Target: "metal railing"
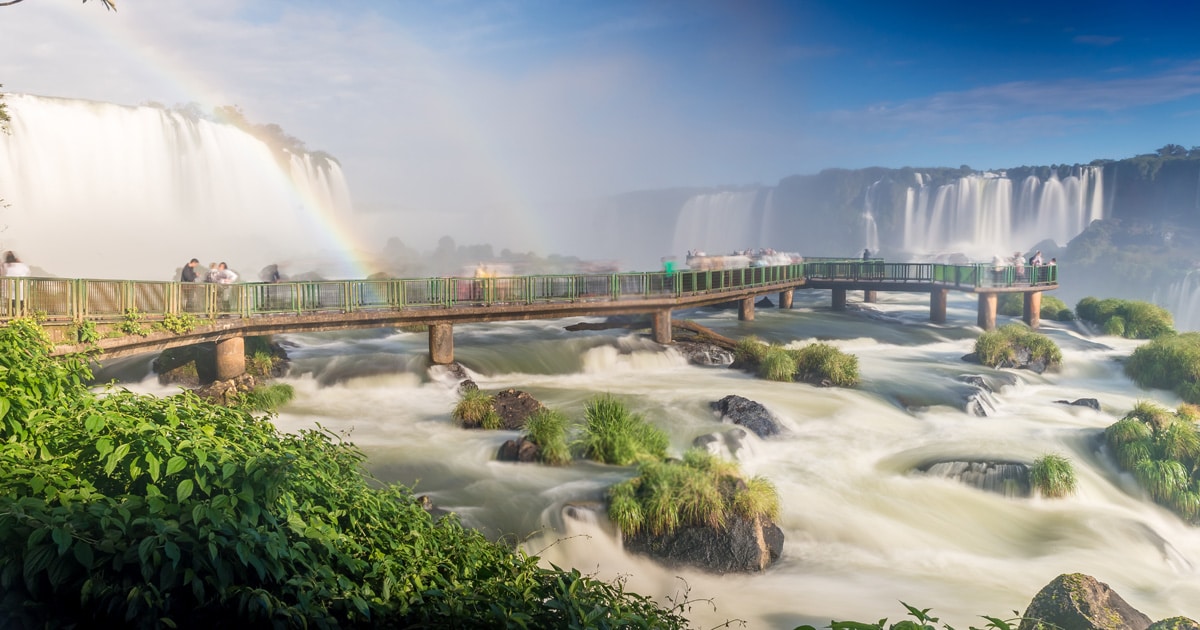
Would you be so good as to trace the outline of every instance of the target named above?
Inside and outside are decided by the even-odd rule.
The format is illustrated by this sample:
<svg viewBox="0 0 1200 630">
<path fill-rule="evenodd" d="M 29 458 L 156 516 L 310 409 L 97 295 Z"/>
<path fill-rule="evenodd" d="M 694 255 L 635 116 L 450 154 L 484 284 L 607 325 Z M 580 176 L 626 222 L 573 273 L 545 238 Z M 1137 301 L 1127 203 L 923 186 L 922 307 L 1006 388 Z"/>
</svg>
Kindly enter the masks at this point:
<svg viewBox="0 0 1200 630">
<path fill-rule="evenodd" d="M 812 280 L 885 282 L 890 284 L 931 283 L 956 288 L 1034 287 L 1057 284 L 1057 266 L 1027 267 L 1020 276 L 1015 268 L 983 264 L 961 265 L 886 263 L 881 260 L 842 259 L 767 267 L 602 274 L 574 274 L 476 278 L 447 277 L 402 279 L 266 283 L 214 284 L 92 279 L 0 278 L 0 320 L 23 316 L 38 316 L 50 324 L 77 321 L 118 322 L 135 310 L 151 320 L 183 314 L 209 318 L 456 307 L 673 298 L 722 293 Z"/>
</svg>

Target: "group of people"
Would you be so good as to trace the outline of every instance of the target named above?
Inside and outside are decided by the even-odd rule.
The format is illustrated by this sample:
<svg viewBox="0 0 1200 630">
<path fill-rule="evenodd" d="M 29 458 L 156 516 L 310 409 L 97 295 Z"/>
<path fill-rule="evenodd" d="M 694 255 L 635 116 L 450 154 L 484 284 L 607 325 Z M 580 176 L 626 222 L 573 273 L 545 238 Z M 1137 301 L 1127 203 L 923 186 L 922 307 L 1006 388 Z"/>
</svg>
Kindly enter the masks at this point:
<svg viewBox="0 0 1200 630">
<path fill-rule="evenodd" d="M 180 281 L 186 283 L 200 282 L 222 284 L 231 284 L 237 281 L 238 276 L 233 270 L 229 269 L 225 262 L 215 263 L 210 263 L 208 270 L 201 275 L 202 267 L 198 271 L 199 260 L 193 257 L 182 269 Z"/>
<path fill-rule="evenodd" d="M 1032 269 L 1032 274 L 1037 280 L 1039 275 L 1038 268 L 1057 265 L 1057 259 L 1052 257 L 1048 263 L 1044 261 L 1041 250 L 1037 250 L 1027 261 L 1021 251 L 1014 252 L 1013 256 L 1007 259 L 995 255 L 993 261 L 993 267 L 998 279 L 1006 267 L 1010 266 L 1014 268 L 1016 282 L 1026 282 L 1026 262 Z"/>
</svg>

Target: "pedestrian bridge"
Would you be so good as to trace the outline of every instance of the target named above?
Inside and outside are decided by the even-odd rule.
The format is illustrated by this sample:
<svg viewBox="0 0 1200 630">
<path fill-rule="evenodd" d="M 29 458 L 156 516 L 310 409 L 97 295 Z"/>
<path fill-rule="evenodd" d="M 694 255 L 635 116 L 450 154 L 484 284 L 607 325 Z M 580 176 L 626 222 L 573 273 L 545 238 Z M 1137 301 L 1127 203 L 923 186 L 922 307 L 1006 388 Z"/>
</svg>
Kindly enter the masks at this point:
<svg viewBox="0 0 1200 630">
<path fill-rule="evenodd" d="M 878 291 L 922 292 L 930 294 L 930 320 L 945 323 L 948 291 L 978 294 L 978 325 L 986 331 L 995 328 L 997 298 L 1000 293 L 1024 293 L 1024 321 L 1032 327 L 1038 327 L 1041 292 L 1058 288 L 1057 266 L 1034 267 L 1019 275 L 1015 268 L 980 264 L 889 263 L 878 259 L 809 259 L 797 264 L 733 269 L 470 278 L 453 277 L 268 283 L 213 284 L 116 280 L 42 278 L 0 278 L 0 321 L 29 316 L 39 318 L 57 344 L 56 355 L 100 348 L 106 357 L 117 357 L 201 343 L 216 343 L 216 378 L 230 378 L 244 372 L 244 336 L 386 327 L 427 326 L 431 362 L 442 364 L 453 362 L 453 324 L 629 314 L 651 314 L 653 338 L 662 344 L 671 342 L 671 315 L 674 310 L 737 301 L 741 320 L 754 320 L 754 302 L 762 296 L 778 292 L 780 308 L 791 308 L 794 289 L 831 290 L 833 310 L 845 309 L 848 291 L 863 291 L 863 301 L 874 302 Z M 96 331 L 98 339 L 80 344 L 80 331 Z"/>
</svg>

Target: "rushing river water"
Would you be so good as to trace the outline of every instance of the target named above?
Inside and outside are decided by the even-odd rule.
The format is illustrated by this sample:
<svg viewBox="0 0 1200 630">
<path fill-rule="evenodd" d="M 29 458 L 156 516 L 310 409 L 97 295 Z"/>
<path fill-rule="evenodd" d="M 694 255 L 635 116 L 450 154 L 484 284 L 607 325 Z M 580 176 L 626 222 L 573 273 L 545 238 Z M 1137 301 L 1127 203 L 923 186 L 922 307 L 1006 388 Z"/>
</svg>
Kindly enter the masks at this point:
<svg viewBox="0 0 1200 630">
<path fill-rule="evenodd" d="M 1072 326 L 1045 322 L 1042 328 L 1064 349 L 1064 367 L 1056 373 L 985 369 L 962 361 L 976 338 L 974 299 L 951 296 L 947 326 L 928 323 L 928 296 L 880 293 L 883 302 L 833 314 L 827 292 L 798 292 L 794 310 L 758 309 L 756 322 L 738 322 L 735 310 L 676 313 L 734 337 L 753 333 L 769 341 L 802 343 L 822 339 L 858 356 L 863 383 L 853 390 L 761 381 L 734 370 L 689 365 L 681 356 L 626 331 L 565 332 L 566 320 L 455 326 L 456 357 L 485 391 L 519 388 L 579 421 L 587 399 L 608 392 L 670 434 L 673 450 L 680 453 L 699 435 L 725 429 L 708 404 L 732 393 L 760 402 L 782 419 L 789 432 L 779 438 L 751 441 L 739 454 L 743 471 L 773 480 L 782 498 L 783 558 L 762 574 L 717 576 L 691 570 L 668 569 L 624 552 L 606 523 L 562 516 L 567 503 L 599 500 L 608 486 L 631 475 L 633 470 L 583 463 L 561 468 L 495 462 L 497 447 L 518 433 L 461 430 L 449 418 L 457 398 L 452 378 L 425 369 L 426 334 L 388 331 L 283 336 L 294 362 L 288 381 L 297 393 L 276 422 L 283 431 L 321 426 L 346 434 L 367 453 L 371 472 L 383 480 L 407 484 L 491 535 L 507 535 L 549 562 L 610 578 L 624 575 L 632 589 L 661 599 L 686 593 L 698 601 L 687 614 L 702 628 L 739 618 L 752 628 L 789 628 L 805 622 L 824 627 L 832 619 L 899 619 L 905 602 L 925 608 L 957 627 L 983 623 L 979 614 L 1007 617 L 1024 608 L 1039 589 L 1060 573 L 1084 572 L 1106 583 L 1154 620 L 1181 614 L 1200 618 L 1200 532 L 1154 504 L 1100 450 L 1100 433 L 1142 398 L 1174 407 L 1179 401 L 1169 392 L 1140 390 L 1122 374 L 1120 362 L 1137 344 L 1112 337 L 1090 338 Z M 1007 498 L 947 479 L 910 472 L 915 466 L 936 459 L 993 459 L 1026 462 L 1051 451 L 1068 456 L 1075 463 L 1079 492 L 1067 499 Z M 964 375 L 982 374 L 997 388 L 988 418 L 964 412 Z M 1103 411 L 1052 402 L 1097 397 Z M 134 387 L 160 393 L 171 391 L 148 380 Z"/>
</svg>

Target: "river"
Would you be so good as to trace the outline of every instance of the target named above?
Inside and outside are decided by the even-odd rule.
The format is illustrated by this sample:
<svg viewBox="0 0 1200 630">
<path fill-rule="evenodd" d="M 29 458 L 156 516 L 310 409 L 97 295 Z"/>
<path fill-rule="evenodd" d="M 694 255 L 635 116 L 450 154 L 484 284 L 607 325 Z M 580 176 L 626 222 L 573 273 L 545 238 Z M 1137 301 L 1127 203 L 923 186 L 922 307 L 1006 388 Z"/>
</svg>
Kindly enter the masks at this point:
<svg viewBox="0 0 1200 630">
<path fill-rule="evenodd" d="M 702 434 L 725 429 L 708 404 L 731 393 L 760 401 L 788 427 L 785 436 L 763 441 L 753 437 L 739 455 L 744 472 L 769 477 L 781 494 L 785 544 L 781 560 L 762 574 L 721 576 L 663 567 L 625 552 L 604 521 L 563 517 L 564 504 L 600 499 L 606 487 L 631 475 L 633 470 L 585 463 L 563 468 L 495 462 L 496 449 L 516 432 L 462 431 L 449 417 L 457 399 L 452 378 L 425 368 L 426 334 L 386 330 L 282 336 L 294 361 L 288 378 L 297 398 L 282 410 L 276 425 L 290 431 L 321 426 L 346 436 L 365 451 L 372 475 L 408 485 L 492 536 L 504 535 L 550 562 L 608 578 L 624 576 L 632 589 L 661 599 L 685 595 L 694 601 L 687 615 L 702 628 L 739 618 L 751 628 L 789 628 L 805 622 L 824 627 L 832 619 L 900 619 L 904 602 L 931 611 L 953 626 L 981 625 L 983 614 L 1008 618 L 1023 610 L 1040 588 L 1061 573 L 1083 572 L 1105 582 L 1153 620 L 1180 614 L 1200 618 L 1200 532 L 1149 500 L 1100 450 L 1100 434 L 1141 399 L 1173 407 L 1180 401 L 1170 392 L 1141 390 L 1123 375 L 1120 362 L 1138 343 L 1111 337 L 1091 337 L 1072 324 L 1043 322 L 1043 330 L 1064 349 L 1064 367 L 1055 373 L 987 369 L 963 361 L 977 334 L 974 299 L 952 294 L 945 326 L 928 322 L 928 296 L 880 292 L 881 302 L 833 313 L 827 292 L 797 291 L 793 310 L 758 309 L 755 322 L 738 322 L 735 310 L 675 313 L 733 337 L 755 334 L 766 340 L 801 344 L 821 339 L 858 356 L 863 383 L 852 390 L 763 381 L 734 370 L 689 365 L 682 356 L 630 331 L 566 332 L 567 320 L 455 326 L 456 357 L 485 391 L 519 388 L 579 421 L 587 399 L 608 392 L 669 433 L 676 454 Z M 947 479 L 910 472 L 916 465 L 935 459 L 991 458 L 1026 462 L 1050 452 L 1066 455 L 1076 465 L 1079 491 L 1068 499 L 1008 498 Z M 987 418 L 964 412 L 963 398 L 970 390 L 959 377 L 982 373 L 996 388 Z M 1053 401 L 1098 397 L 1103 411 Z M 148 379 L 130 387 L 159 394 L 173 391 Z"/>
</svg>

